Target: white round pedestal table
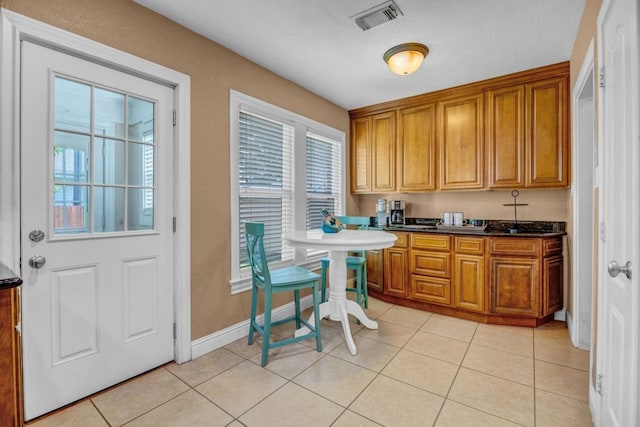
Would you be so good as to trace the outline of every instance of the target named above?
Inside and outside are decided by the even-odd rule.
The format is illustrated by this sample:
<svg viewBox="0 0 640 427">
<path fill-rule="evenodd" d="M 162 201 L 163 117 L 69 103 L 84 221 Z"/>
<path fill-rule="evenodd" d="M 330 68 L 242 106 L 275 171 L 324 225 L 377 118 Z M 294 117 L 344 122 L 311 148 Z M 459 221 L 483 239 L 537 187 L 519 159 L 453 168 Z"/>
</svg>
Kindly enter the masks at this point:
<svg viewBox="0 0 640 427">
<path fill-rule="evenodd" d="M 366 327 L 370 329 L 377 329 L 379 324 L 367 317 L 360 305 L 346 297 L 346 283 L 347 277 L 346 260 L 347 252 L 355 250 L 366 250 L 381 249 L 391 247 L 397 238 L 394 234 L 376 230 L 343 230 L 337 233 L 323 233 L 320 229 L 294 232 L 283 236 L 284 242 L 290 246 L 324 250 L 328 250 L 330 254 L 330 269 L 329 274 L 330 284 L 328 301 L 321 303 L 319 307 L 319 315 L 321 319 L 327 317 L 332 320 L 341 322 L 349 350 L 353 356 L 357 353 L 356 347 L 351 333 L 348 315 L 353 315 Z M 307 334 L 308 328 L 304 327 L 296 331 L 296 336 Z M 310 324 L 314 325 L 314 318 L 313 313 L 309 319 Z"/>
</svg>

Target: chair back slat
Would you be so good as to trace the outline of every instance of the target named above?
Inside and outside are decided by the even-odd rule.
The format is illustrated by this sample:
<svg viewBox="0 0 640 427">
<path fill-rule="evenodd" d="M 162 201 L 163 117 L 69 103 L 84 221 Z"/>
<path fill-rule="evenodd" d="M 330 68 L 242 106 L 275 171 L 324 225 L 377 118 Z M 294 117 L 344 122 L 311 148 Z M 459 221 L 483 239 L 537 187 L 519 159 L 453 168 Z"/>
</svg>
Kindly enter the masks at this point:
<svg viewBox="0 0 640 427">
<path fill-rule="evenodd" d="M 270 286 L 270 275 L 267 258 L 265 254 L 264 245 L 264 224 L 247 222 L 245 225 L 245 235 L 248 257 L 252 270 L 254 280 L 259 280 L 266 287 Z"/>
<path fill-rule="evenodd" d="M 340 222 L 345 228 L 349 225 L 357 226 L 358 229 L 365 230 L 369 229 L 370 222 L 370 218 L 366 216 L 339 216 L 337 217 Z"/>
</svg>

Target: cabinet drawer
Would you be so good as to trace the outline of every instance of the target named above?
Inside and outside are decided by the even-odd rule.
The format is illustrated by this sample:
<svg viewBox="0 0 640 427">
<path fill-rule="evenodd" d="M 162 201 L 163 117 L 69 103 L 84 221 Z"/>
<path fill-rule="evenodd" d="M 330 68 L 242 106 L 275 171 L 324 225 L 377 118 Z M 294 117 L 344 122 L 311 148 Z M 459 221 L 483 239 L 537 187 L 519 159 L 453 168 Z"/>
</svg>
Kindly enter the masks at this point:
<svg viewBox="0 0 640 427">
<path fill-rule="evenodd" d="M 524 256 L 540 256 L 540 239 L 528 238 L 489 238 L 489 250 L 491 254 L 501 255 Z"/>
<path fill-rule="evenodd" d="M 429 276 L 446 277 L 450 277 L 451 265 L 451 258 L 449 254 L 445 253 L 418 251 L 412 250 L 410 253 L 410 268 L 412 273 Z"/>
<path fill-rule="evenodd" d="M 555 254 L 560 254 L 562 251 L 562 240 L 561 236 L 556 238 L 549 238 L 543 240 L 543 255 L 544 257 Z"/>
<path fill-rule="evenodd" d="M 420 249 L 424 249 L 444 251 L 450 251 L 451 247 L 451 239 L 449 235 L 426 234 L 414 233 L 411 236 L 411 244 L 413 248 Z"/>
<path fill-rule="evenodd" d="M 397 239 L 394 244 L 394 247 L 401 248 L 406 248 L 408 247 L 409 239 L 409 234 L 405 232 L 391 232 L 397 236 Z"/>
<path fill-rule="evenodd" d="M 449 279 L 443 279 L 431 277 L 427 277 L 418 275 L 411 275 L 410 298 L 433 303 L 451 305 L 451 284 Z"/>
<path fill-rule="evenodd" d="M 476 255 L 480 255 L 484 254 L 484 238 L 480 237 L 456 236 L 454 245 L 456 253 L 462 253 Z"/>
</svg>

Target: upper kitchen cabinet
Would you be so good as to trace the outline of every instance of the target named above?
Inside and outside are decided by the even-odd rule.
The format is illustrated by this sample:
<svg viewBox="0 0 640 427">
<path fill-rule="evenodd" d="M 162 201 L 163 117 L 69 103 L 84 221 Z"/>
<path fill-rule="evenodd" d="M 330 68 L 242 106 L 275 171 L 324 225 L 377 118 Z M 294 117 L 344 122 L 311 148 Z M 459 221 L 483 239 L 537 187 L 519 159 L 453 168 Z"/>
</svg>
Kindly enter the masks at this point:
<svg viewBox="0 0 640 427">
<path fill-rule="evenodd" d="M 484 187 L 483 174 L 484 147 L 483 122 L 483 97 L 481 93 L 445 100 L 438 103 L 440 170 L 440 188 L 444 190 L 453 189 L 480 189 Z"/>
<path fill-rule="evenodd" d="M 351 147 L 350 159 L 351 189 L 351 193 L 366 193 L 371 192 L 371 117 L 362 117 L 351 120 Z"/>
<path fill-rule="evenodd" d="M 386 192 L 395 191 L 395 158 L 396 126 L 395 111 L 382 113 L 353 119 L 351 123 L 351 157 L 350 161 L 351 185 L 351 192 L 355 194 L 361 193 Z"/>
<path fill-rule="evenodd" d="M 567 92 L 568 78 L 567 73 L 550 78 L 486 91 L 486 135 L 488 158 L 488 188 L 547 188 L 568 186 L 568 97 Z"/>
<path fill-rule="evenodd" d="M 374 115 L 372 118 L 372 189 L 375 193 L 395 191 L 395 176 L 396 124 L 396 114 L 393 110 L 392 112 Z"/>
<path fill-rule="evenodd" d="M 532 83 L 526 85 L 526 172 L 526 187 L 567 187 L 569 183 L 568 172 L 568 76 L 564 76 Z"/>
<path fill-rule="evenodd" d="M 405 192 L 412 192 L 436 190 L 436 103 L 429 103 L 416 107 L 400 109 L 398 115 L 397 163 L 398 191 Z"/>
</svg>

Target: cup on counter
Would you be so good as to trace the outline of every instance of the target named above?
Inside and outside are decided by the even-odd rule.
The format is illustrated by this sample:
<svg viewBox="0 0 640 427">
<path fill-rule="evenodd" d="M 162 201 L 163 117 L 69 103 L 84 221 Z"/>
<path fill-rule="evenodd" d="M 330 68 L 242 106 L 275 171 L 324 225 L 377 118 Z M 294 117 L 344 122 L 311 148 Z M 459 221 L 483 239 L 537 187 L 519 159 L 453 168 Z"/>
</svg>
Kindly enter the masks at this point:
<svg viewBox="0 0 640 427">
<path fill-rule="evenodd" d="M 444 212 L 443 214 L 442 221 L 443 225 L 448 226 L 453 225 L 453 216 L 451 212 Z"/>
<path fill-rule="evenodd" d="M 462 226 L 464 223 L 464 214 L 461 212 L 454 212 L 452 213 L 453 221 L 453 225 L 456 226 Z"/>
</svg>

